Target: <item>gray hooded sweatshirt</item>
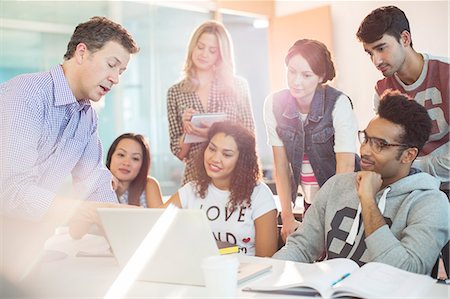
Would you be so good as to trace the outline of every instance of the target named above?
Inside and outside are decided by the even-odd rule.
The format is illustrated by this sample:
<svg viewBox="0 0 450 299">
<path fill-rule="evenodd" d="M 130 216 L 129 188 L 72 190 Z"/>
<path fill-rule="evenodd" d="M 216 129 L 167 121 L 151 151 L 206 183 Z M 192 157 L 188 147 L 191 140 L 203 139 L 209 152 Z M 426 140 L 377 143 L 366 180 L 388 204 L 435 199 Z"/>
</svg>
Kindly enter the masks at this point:
<svg viewBox="0 0 450 299">
<path fill-rule="evenodd" d="M 428 174 L 412 169 L 411 174 L 379 191 L 376 195 L 376 201 L 387 223 L 365 238 L 362 217 L 357 217 L 359 200 L 356 189 L 356 173 L 339 174 L 332 177 L 322 186 L 299 228 L 288 238 L 286 245 L 277 252 L 273 257 L 279 259 L 310 263 L 322 258 L 324 254 L 326 259 L 337 258 L 349 258 L 361 265 L 368 262 L 382 262 L 412 272 L 424 274 L 430 274 L 442 247 L 450 238 L 450 207 L 446 195 L 439 190 L 439 181 Z M 354 237 L 349 236 L 353 225 Z"/>
</svg>

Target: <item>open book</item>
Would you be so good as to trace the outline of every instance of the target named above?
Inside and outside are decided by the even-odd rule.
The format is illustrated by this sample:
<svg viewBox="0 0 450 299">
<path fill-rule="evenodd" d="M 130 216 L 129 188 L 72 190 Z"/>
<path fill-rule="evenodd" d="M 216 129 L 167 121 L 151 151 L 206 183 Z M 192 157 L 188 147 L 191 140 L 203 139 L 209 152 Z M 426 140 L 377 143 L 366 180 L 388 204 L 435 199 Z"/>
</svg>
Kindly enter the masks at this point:
<svg viewBox="0 0 450 299">
<path fill-rule="evenodd" d="M 203 114 L 194 114 L 191 119 L 191 123 L 195 126 L 201 128 L 208 127 L 212 125 L 213 123 L 222 121 L 226 120 L 226 114 L 224 113 L 205 113 Z M 203 142 L 207 140 L 206 138 L 200 136 L 188 134 L 185 135 L 184 143 L 194 143 Z"/>
<path fill-rule="evenodd" d="M 360 268 L 354 261 L 349 259 L 338 258 L 312 264 L 289 262 L 278 272 L 262 280 L 255 282 L 242 290 L 246 291 L 307 296 L 319 296 L 326 298 L 356 297 L 361 298 L 426 298 L 428 291 L 434 284 L 434 280 L 429 276 L 408 272 L 389 265 L 375 262 L 366 264 Z"/>
</svg>

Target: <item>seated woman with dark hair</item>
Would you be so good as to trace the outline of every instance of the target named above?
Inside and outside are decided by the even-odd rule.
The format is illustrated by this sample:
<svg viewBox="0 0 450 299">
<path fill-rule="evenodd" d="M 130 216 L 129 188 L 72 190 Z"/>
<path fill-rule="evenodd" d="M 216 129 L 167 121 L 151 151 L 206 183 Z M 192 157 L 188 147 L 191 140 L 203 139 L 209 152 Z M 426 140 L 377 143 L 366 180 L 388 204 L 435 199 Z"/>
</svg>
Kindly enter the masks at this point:
<svg viewBox="0 0 450 299">
<path fill-rule="evenodd" d="M 125 133 L 115 139 L 108 151 L 106 165 L 113 175 L 113 187 L 120 203 L 152 208 L 159 207 L 162 203 L 162 197 L 160 187 L 158 181 L 149 175 L 150 165 L 151 161 L 149 144 L 143 135 L 131 133 Z"/>
<path fill-rule="evenodd" d="M 113 175 L 113 185 L 119 204 L 93 204 L 88 208 L 81 207 L 69 223 L 69 232 L 73 239 L 79 239 L 89 232 L 93 232 L 98 233 L 94 224 L 101 227 L 96 210 L 98 208 L 129 208 L 137 206 L 147 208 L 159 208 L 162 204 L 162 196 L 159 184 L 157 180 L 149 175 L 149 171 L 151 162 L 149 143 L 143 135 L 131 133 L 124 133 L 116 138 L 111 145 L 108 151 L 106 161 L 106 165 Z"/>
<path fill-rule="evenodd" d="M 175 194 L 168 201 L 164 206 L 172 204 L 182 208 L 200 209 L 204 210 L 211 225 L 211 228 L 216 239 L 238 245 L 240 253 L 259 256 L 272 256 L 277 249 L 277 211 L 272 193 L 266 184 L 260 181 L 261 176 L 256 148 L 254 133 L 237 123 L 226 121 L 212 125 L 208 133 L 208 140 L 195 162 L 194 180 L 186 184 Z"/>
</svg>

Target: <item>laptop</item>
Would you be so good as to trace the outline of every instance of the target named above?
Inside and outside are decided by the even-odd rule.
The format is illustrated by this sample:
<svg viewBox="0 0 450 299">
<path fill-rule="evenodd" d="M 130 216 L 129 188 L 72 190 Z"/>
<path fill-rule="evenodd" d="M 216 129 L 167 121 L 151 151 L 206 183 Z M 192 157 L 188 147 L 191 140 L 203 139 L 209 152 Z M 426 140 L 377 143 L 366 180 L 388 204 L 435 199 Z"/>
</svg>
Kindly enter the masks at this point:
<svg viewBox="0 0 450 299">
<path fill-rule="evenodd" d="M 113 253 L 119 264 L 123 269 L 147 235 L 152 233 L 152 238 L 159 240 L 159 244 L 150 244 L 153 253 L 150 258 L 145 264 L 138 278 L 139 280 L 180 284 L 204 286 L 205 284 L 201 263 L 202 259 L 208 256 L 219 255 L 219 250 L 204 211 L 191 209 L 174 209 L 174 216 L 169 225 L 159 223 L 159 228 L 157 222 L 167 209 L 109 208 L 98 208 L 98 213 Z M 257 263 L 241 263 L 238 274 L 238 283 L 241 283 L 270 270 L 271 266 L 267 264 Z"/>
</svg>

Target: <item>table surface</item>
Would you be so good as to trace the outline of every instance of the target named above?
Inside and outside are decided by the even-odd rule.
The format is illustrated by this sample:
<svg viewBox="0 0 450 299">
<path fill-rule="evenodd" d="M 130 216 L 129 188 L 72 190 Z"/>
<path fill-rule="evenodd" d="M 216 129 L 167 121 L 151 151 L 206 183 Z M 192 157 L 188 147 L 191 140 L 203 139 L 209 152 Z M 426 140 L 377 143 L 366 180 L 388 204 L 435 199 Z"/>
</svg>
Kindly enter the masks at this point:
<svg viewBox="0 0 450 299">
<path fill-rule="evenodd" d="M 119 274 L 120 269 L 115 259 L 111 257 L 69 257 L 64 259 L 40 263 L 23 283 L 22 289 L 36 298 L 103 298 Z M 208 298 L 206 288 L 204 287 L 158 283 L 142 281 L 135 281 L 126 293 L 125 298 Z M 244 292 L 242 288 L 264 277 L 271 275 L 280 275 L 286 262 L 268 258 L 250 257 L 242 255 L 238 255 L 240 262 L 249 262 L 268 263 L 273 266 L 272 270 L 239 285 L 237 298 L 303 298 L 298 296 Z M 450 286 L 435 284 L 432 288 L 428 298 L 450 298 Z"/>
</svg>

